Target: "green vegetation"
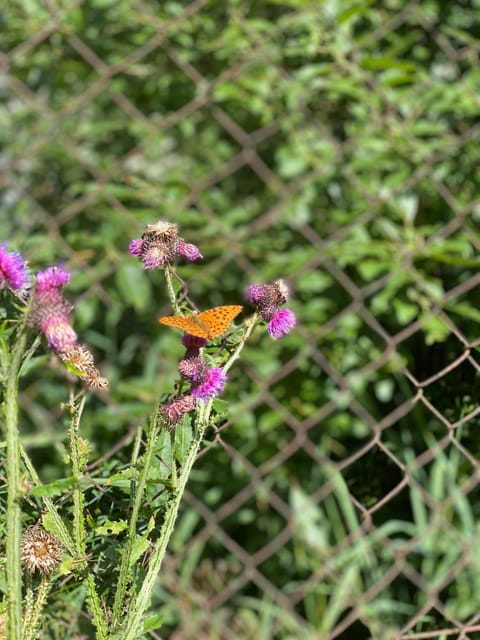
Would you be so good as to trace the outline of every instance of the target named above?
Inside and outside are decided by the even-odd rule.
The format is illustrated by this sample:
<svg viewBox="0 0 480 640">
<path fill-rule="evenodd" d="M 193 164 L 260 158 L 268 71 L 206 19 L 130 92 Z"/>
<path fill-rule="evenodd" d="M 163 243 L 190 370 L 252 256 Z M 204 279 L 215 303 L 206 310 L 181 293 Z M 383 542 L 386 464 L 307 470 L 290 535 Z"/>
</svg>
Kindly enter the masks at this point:
<svg viewBox="0 0 480 640">
<path fill-rule="evenodd" d="M 5 73 L 1 85 L 0 132 L 2 179 L 0 238 L 37 264 L 65 263 L 74 273 L 67 294 L 75 304 L 75 328 L 92 348 L 110 384 L 109 395 L 88 397 L 81 432 L 90 445 L 86 502 L 90 557 L 106 586 L 114 580 L 130 477 L 121 477 L 137 444 L 135 436 L 162 394 L 170 393 L 182 348 L 175 334 L 155 321 L 171 311 L 160 272 L 146 275 L 127 251 L 128 241 L 159 218 L 178 223 L 183 236 L 200 247 L 205 263 L 178 266 L 200 308 L 239 303 L 247 283 L 287 279 L 299 329 L 278 343 L 257 329 L 221 398 L 228 406 L 228 420 L 206 435 L 206 452 L 197 460 L 145 631 L 157 629 L 166 638 L 179 628 L 184 638 L 383 639 L 472 625 L 479 608 L 478 458 L 480 451 L 477 416 L 480 318 L 479 265 L 479 64 L 480 6 L 478 1 L 330 0 L 197 0 L 193 2 L 7 0 L 0 12 Z M 63 478 L 68 419 L 62 404 L 69 401 L 62 371 L 45 356 L 34 363 L 24 380 L 20 421 L 23 444 L 46 484 Z M 83 590 L 60 578 L 51 588 L 43 638 L 94 637 Z"/>
</svg>

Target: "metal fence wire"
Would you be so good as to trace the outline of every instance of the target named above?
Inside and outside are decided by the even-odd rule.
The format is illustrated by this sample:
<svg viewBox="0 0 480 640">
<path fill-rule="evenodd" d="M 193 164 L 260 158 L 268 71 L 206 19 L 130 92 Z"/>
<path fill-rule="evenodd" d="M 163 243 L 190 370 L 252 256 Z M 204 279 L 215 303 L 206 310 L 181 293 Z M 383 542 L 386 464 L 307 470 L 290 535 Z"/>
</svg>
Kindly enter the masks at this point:
<svg viewBox="0 0 480 640">
<path fill-rule="evenodd" d="M 148 223 L 164 217 L 178 223 L 187 241 L 197 242 L 206 256 L 204 267 L 183 267 L 193 295 L 207 305 L 220 304 L 249 282 L 287 278 L 299 326 L 287 339 L 272 343 L 260 331 L 226 392 L 230 419 L 213 430 L 198 461 L 153 606 L 165 619 L 152 638 L 266 638 L 377 639 L 480 638 L 479 466 L 478 405 L 480 273 L 478 269 L 479 52 L 480 8 L 476 0 L 448 3 L 432 0 L 369 2 L 235 1 L 149 2 L 137 0 L 9 0 L 0 10 L 4 32 L 1 58 L 2 235 L 39 263 L 62 259 L 74 270 L 78 326 L 103 358 L 103 370 L 113 376 L 111 396 L 100 401 L 90 420 L 118 440 L 140 421 L 158 390 L 158 372 L 175 375 L 175 352 L 157 326 L 144 336 L 145 326 L 157 311 L 143 273 L 138 275 L 139 288 L 124 286 L 131 272 L 125 246 Z M 31 380 L 22 406 L 34 430 L 45 423 L 45 381 Z M 170 350 L 172 365 L 157 364 L 162 349 Z M 129 371 L 123 388 L 117 370 Z M 125 299 L 137 313 L 122 311 Z"/>
</svg>

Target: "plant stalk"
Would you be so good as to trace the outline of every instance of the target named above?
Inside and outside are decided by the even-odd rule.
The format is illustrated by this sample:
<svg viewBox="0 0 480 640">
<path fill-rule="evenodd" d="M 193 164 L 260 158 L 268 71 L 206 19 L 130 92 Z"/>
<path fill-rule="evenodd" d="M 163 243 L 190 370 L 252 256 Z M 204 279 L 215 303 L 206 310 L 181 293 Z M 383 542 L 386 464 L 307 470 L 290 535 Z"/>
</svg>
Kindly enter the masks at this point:
<svg viewBox="0 0 480 640">
<path fill-rule="evenodd" d="M 37 634 L 39 626 L 41 614 L 46 601 L 51 583 L 50 577 L 42 576 L 40 584 L 37 590 L 36 597 L 31 610 L 25 613 L 23 640 L 34 640 L 38 637 Z"/>
<path fill-rule="evenodd" d="M 21 640 L 22 609 L 22 577 L 20 540 L 21 542 L 21 509 L 20 505 L 21 491 L 20 464 L 20 452 L 18 428 L 18 379 L 21 362 L 26 343 L 26 337 L 23 332 L 14 346 L 9 365 L 5 393 L 5 420 L 6 436 L 7 480 L 8 488 L 6 522 L 6 567 L 8 602 L 8 640 Z"/>
<path fill-rule="evenodd" d="M 84 515 L 84 497 L 79 482 L 84 470 L 85 463 L 82 459 L 79 447 L 79 425 L 86 399 L 84 395 L 78 406 L 71 400 L 72 415 L 70 426 L 70 453 L 73 475 L 78 480 L 73 491 L 73 539 L 76 555 L 81 562 L 81 566 L 86 572 L 84 580 L 87 597 L 87 604 L 97 632 L 96 640 L 107 640 L 108 635 L 105 620 L 105 614 L 102 609 L 99 597 L 97 593 L 94 579 L 84 559 L 86 555 L 86 541 Z"/>
<path fill-rule="evenodd" d="M 146 574 L 139 592 L 128 609 L 125 629 L 121 635 L 113 636 L 111 640 L 133 640 L 142 634 L 142 619 L 151 599 L 151 595 L 155 581 L 160 570 L 175 523 L 190 474 L 197 457 L 206 430 L 209 425 L 211 411 L 213 403 L 213 398 L 206 403 L 200 405 L 197 414 L 197 425 L 190 449 L 185 459 L 178 479 L 174 497 L 168 506 L 161 532 L 156 542 Z M 227 371 L 238 358 L 254 328 L 257 319 L 254 315 L 241 340 L 225 365 L 223 371 Z"/>
<path fill-rule="evenodd" d="M 155 445 L 160 429 L 160 422 L 158 418 L 159 404 L 151 417 L 147 437 L 145 452 L 142 462 L 142 466 L 139 477 L 134 490 L 134 496 L 127 537 L 126 546 L 123 552 L 120 566 L 118 582 L 114 600 L 111 629 L 115 630 L 120 626 L 124 612 L 126 594 L 130 580 L 131 570 L 131 558 L 135 541 L 137 528 L 138 518 L 143 501 L 146 484 L 152 458 L 154 454 Z"/>
<path fill-rule="evenodd" d="M 179 309 L 177 299 L 174 288 L 172 278 L 172 273 L 170 265 L 166 265 L 164 269 L 164 273 L 167 289 L 168 296 L 175 316 L 179 314 Z"/>
</svg>

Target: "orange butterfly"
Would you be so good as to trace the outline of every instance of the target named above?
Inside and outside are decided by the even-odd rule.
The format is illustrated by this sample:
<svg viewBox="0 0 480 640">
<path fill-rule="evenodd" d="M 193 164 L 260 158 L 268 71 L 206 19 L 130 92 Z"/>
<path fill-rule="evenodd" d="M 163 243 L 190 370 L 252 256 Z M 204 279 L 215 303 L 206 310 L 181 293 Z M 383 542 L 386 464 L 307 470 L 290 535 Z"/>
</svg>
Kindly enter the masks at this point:
<svg viewBox="0 0 480 640">
<path fill-rule="evenodd" d="M 243 307 L 239 305 L 228 305 L 215 307 L 198 314 L 193 314 L 188 317 L 174 316 L 165 316 L 159 318 L 159 322 L 165 325 L 180 329 L 189 334 L 200 338 L 211 339 L 215 338 L 223 334 L 231 324 L 233 320 L 241 311 Z"/>
</svg>

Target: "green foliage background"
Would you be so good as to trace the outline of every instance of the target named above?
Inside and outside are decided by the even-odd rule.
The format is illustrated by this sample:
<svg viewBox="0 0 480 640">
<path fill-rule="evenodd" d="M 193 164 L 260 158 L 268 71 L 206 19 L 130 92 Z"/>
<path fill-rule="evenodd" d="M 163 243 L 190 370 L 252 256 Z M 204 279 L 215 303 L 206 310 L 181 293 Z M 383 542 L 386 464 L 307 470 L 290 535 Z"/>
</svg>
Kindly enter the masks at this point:
<svg viewBox="0 0 480 640">
<path fill-rule="evenodd" d="M 109 396 L 90 399 L 83 427 L 98 457 L 122 440 L 124 447 L 101 470 L 112 474 L 130 447 L 135 427 L 145 419 L 160 394 L 170 392 L 181 348 L 177 335 L 155 323 L 158 315 L 170 312 L 160 273 L 145 273 L 127 252 L 128 240 L 141 234 L 144 225 L 162 218 L 178 223 L 184 238 L 201 246 L 205 264 L 181 265 L 180 272 L 200 308 L 241 301 L 246 284 L 284 277 L 291 285 L 299 330 L 277 343 L 258 330 L 225 391 L 230 425 L 198 463 L 154 607 L 166 638 L 175 628 L 182 638 L 281 638 L 328 638 L 337 624 L 339 638 L 396 637 L 402 628 L 422 632 L 467 623 L 479 609 L 478 496 L 478 422 L 475 415 L 456 429 L 447 428 L 474 410 L 477 404 L 478 270 L 479 61 L 480 7 L 478 1 L 329 0 L 150 2 L 119 0 L 58 1 L 8 0 L 0 11 L 5 69 L 0 114 L 2 185 L 0 236 L 38 267 L 63 261 L 74 273 L 68 295 L 75 301 L 75 327 L 92 348 L 111 383 Z M 60 370 L 43 366 L 31 371 L 23 396 L 24 438 L 45 482 L 62 474 L 65 432 L 61 404 L 68 398 Z M 469 357 L 423 389 L 423 401 L 416 401 L 419 385 L 460 357 L 470 347 Z"/>
</svg>

